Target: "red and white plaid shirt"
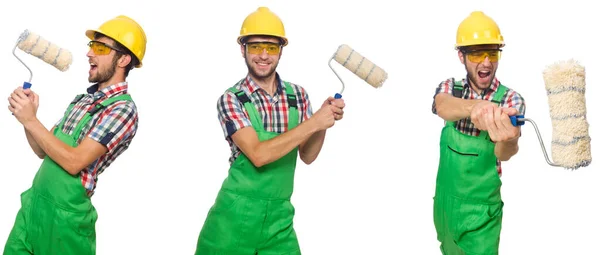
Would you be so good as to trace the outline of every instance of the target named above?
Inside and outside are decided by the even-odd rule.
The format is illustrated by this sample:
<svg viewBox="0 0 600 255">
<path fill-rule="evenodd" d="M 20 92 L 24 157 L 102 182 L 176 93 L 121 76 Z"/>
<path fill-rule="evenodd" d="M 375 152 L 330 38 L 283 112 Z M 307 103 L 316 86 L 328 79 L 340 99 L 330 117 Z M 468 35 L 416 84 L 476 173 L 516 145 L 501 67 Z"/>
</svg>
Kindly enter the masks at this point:
<svg viewBox="0 0 600 255">
<path fill-rule="evenodd" d="M 87 192 L 90 197 L 93 195 L 98 180 L 98 176 L 120 155 L 127 149 L 136 133 L 138 124 L 138 118 L 137 109 L 135 103 L 130 101 L 117 101 L 107 107 L 101 111 L 96 113 L 84 127 L 77 139 L 78 145 L 86 136 L 106 146 L 108 152 L 100 157 L 80 172 L 81 181 Z M 124 82 L 115 84 L 98 91 L 98 86 L 94 85 L 89 87 L 86 94 L 76 103 L 64 122 L 63 133 L 71 135 L 74 129 L 84 116 L 86 112 L 94 107 L 98 103 L 112 97 L 127 93 L 128 82 Z M 56 123 L 55 128 L 60 124 L 62 118 Z"/>
<path fill-rule="evenodd" d="M 462 99 L 481 99 L 491 101 L 494 97 L 500 83 L 498 79 L 494 78 L 491 86 L 487 89 L 483 91 L 481 95 L 471 89 L 466 78 L 462 78 L 463 90 Z M 509 108 L 516 108 L 520 113 L 524 115 L 526 110 L 524 98 L 520 94 L 504 85 L 507 88 L 505 96 L 500 101 L 500 107 Z M 468 118 L 457 121 L 456 126 L 457 130 L 465 134 L 473 136 L 478 136 L 480 132 L 471 121 L 469 117 Z M 451 78 L 440 83 L 435 91 L 434 98 L 439 93 L 447 93 L 452 95 L 453 79 Z M 497 160 L 497 169 L 499 174 L 502 175 L 501 161 Z M 435 101 L 434 99 L 432 107 L 432 112 L 437 115 Z"/>
<path fill-rule="evenodd" d="M 233 86 L 239 90 L 245 92 L 256 107 L 264 124 L 264 129 L 268 132 L 285 133 L 288 129 L 288 113 L 289 107 L 285 91 L 285 85 L 277 73 L 276 83 L 278 84 L 277 89 L 273 96 L 269 95 L 265 90 L 260 88 L 248 75 Z M 239 129 L 252 126 L 249 116 L 241 102 L 240 102 L 233 92 L 227 91 L 219 97 L 217 103 L 218 117 L 226 139 L 230 145 L 231 153 L 229 160 L 231 165 L 241 152 L 230 137 Z M 311 106 L 308 95 L 304 88 L 291 82 L 290 84 L 297 98 L 297 106 L 299 113 L 299 124 L 311 117 L 313 112 Z"/>
</svg>

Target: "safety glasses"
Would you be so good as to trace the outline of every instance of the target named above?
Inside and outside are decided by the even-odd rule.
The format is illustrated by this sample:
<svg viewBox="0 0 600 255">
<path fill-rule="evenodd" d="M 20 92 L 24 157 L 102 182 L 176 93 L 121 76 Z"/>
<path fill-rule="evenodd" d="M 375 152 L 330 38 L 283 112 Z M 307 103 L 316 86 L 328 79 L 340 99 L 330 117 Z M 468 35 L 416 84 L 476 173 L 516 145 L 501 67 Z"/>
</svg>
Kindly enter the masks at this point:
<svg viewBox="0 0 600 255">
<path fill-rule="evenodd" d="M 281 52 L 281 48 L 280 44 L 276 43 L 268 42 L 248 42 L 250 43 L 246 43 L 247 49 L 247 51 L 251 54 L 255 54 L 259 55 L 263 53 L 266 49 L 267 54 L 272 55 L 277 55 Z"/>
<path fill-rule="evenodd" d="M 483 50 L 474 50 L 466 51 L 465 53 L 469 61 L 476 63 L 480 63 L 484 61 L 486 57 L 488 58 L 490 62 L 498 62 L 501 57 L 501 49 L 487 49 Z"/>
<path fill-rule="evenodd" d="M 110 53 L 112 49 L 113 50 L 118 52 L 122 52 L 102 42 L 98 41 L 90 41 L 88 44 L 89 47 L 93 50 L 94 54 L 99 55 L 106 55 Z"/>
</svg>

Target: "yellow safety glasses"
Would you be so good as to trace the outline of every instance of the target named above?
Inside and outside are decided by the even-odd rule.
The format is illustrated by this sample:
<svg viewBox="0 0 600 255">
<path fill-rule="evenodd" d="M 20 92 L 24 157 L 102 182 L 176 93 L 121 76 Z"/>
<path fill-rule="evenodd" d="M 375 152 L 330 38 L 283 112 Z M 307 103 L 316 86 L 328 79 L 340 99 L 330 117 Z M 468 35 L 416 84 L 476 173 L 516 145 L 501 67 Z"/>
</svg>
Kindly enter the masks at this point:
<svg viewBox="0 0 600 255">
<path fill-rule="evenodd" d="M 281 48 L 280 44 L 276 43 L 268 42 L 249 42 L 251 43 L 246 43 L 247 47 L 247 51 L 251 54 L 255 54 L 259 55 L 263 53 L 265 49 L 268 55 L 278 55 L 280 52 Z"/>
<path fill-rule="evenodd" d="M 466 54 L 469 61 L 476 63 L 480 63 L 484 61 L 486 57 L 488 58 L 490 62 L 496 62 L 500 59 L 501 55 L 501 51 L 502 50 L 499 49 L 495 50 L 479 50 L 467 51 Z"/>
<path fill-rule="evenodd" d="M 120 52 L 120 51 L 102 42 L 96 41 L 90 41 L 88 44 L 89 47 L 93 50 L 94 54 L 99 55 L 106 55 L 110 53 L 112 49 L 113 50 L 116 50 L 114 51 Z"/>
</svg>

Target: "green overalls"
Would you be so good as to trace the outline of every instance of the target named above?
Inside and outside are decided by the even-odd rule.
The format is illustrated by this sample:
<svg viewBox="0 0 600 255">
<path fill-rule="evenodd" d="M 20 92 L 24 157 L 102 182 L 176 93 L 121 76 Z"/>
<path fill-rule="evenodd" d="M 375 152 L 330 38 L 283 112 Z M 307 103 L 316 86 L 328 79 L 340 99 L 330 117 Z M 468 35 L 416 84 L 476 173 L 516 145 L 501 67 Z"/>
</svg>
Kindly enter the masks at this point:
<svg viewBox="0 0 600 255">
<path fill-rule="evenodd" d="M 3 255 L 92 255 L 96 253 L 96 240 L 95 225 L 97 218 L 97 213 L 89 198 L 78 174 L 74 176 L 70 174 L 48 156 L 46 156 L 36 174 L 31 187 L 21 194 L 21 207 L 18 213 L 13 227 L 9 235 Z M 131 100 L 130 95 L 124 94 L 103 101 L 87 112 L 83 118 L 78 124 L 70 136 L 62 132 L 65 121 L 75 104 L 84 95 L 79 95 L 69 106 L 61 122 L 54 131 L 54 135 L 63 142 L 73 147 L 77 146 L 77 140 L 83 128 L 91 119 L 94 114 L 117 100 Z"/>
<path fill-rule="evenodd" d="M 467 255 L 498 254 L 503 211 L 503 203 L 500 192 L 501 182 L 496 165 L 497 158 L 494 153 L 495 144 L 491 141 L 486 131 L 481 131 L 480 136 L 471 136 L 462 133 L 455 128 L 456 123 L 448 121 L 442 131 L 440 141 L 440 161 L 437 175 L 434 202 L 434 223 L 437 234 L 437 239 L 441 242 L 440 249 L 444 255 L 466 254 Z M 499 104 L 506 91 L 506 86 L 500 85 L 492 101 Z M 462 83 L 458 80 L 454 85 L 454 90 L 460 90 L 455 96 L 462 95 Z"/>
<path fill-rule="evenodd" d="M 294 178 L 298 149 L 296 148 L 280 159 L 257 169 L 242 152 L 232 164 L 229 170 L 228 176 L 224 181 L 215 201 L 208 214 L 198 238 L 196 255 L 284 255 L 301 255 L 300 250 L 293 224 L 295 210 L 290 201 L 293 192 Z M 232 87 L 228 90 L 233 92 L 244 106 L 260 141 L 264 141 L 276 137 L 278 133 L 265 131 L 260 115 L 256 108 L 245 93 Z M 297 99 L 289 82 L 284 82 L 289 106 L 288 131 L 297 126 L 299 119 L 297 104 Z"/>
</svg>

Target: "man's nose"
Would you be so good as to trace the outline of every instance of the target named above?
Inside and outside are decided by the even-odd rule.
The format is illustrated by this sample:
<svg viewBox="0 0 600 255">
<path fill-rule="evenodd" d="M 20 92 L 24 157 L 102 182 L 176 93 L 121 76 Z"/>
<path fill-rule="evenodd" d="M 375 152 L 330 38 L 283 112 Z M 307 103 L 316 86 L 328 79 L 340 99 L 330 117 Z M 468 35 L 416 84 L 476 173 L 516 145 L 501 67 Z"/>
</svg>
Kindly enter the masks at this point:
<svg viewBox="0 0 600 255">
<path fill-rule="evenodd" d="M 487 67 L 491 66 L 492 64 L 490 60 L 488 55 L 487 54 L 481 64 Z"/>
<path fill-rule="evenodd" d="M 93 50 L 90 48 L 87 53 L 86 55 L 87 57 L 91 57 L 94 56 Z"/>
<path fill-rule="evenodd" d="M 268 57 L 267 49 L 263 49 L 261 54 L 258 56 L 263 59 L 269 58 Z"/>
</svg>

